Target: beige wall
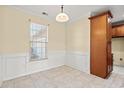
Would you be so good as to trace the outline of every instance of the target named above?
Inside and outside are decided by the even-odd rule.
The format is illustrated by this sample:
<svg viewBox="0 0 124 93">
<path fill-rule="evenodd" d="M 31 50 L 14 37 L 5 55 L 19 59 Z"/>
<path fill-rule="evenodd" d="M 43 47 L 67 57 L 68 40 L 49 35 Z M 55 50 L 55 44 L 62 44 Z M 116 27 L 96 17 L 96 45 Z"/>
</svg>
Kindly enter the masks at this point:
<svg viewBox="0 0 124 93">
<path fill-rule="evenodd" d="M 114 64 L 117 65 L 124 66 L 124 38 L 113 38 L 112 41 L 112 52 L 114 55 L 113 56 L 114 60 Z M 121 60 L 120 62 L 120 58 L 123 58 L 122 62 Z"/>
<path fill-rule="evenodd" d="M 2 34 L 3 39 L 1 39 L 2 41 L 2 48 L 0 45 L 0 50 L 4 52 L 2 53 L 25 53 L 29 51 L 29 28 L 30 24 L 29 20 L 30 18 L 32 22 L 35 22 L 43 24 L 50 24 L 49 29 L 49 36 L 48 51 L 57 51 L 57 50 L 61 51 L 65 50 L 65 48 L 69 51 L 73 51 L 80 52 L 89 53 L 90 49 L 90 24 L 88 18 L 89 17 L 84 17 L 76 21 L 71 22 L 66 25 L 66 31 L 65 28 L 65 24 L 59 23 L 56 22 L 51 20 L 47 20 L 43 18 L 37 17 L 39 16 L 34 16 L 30 14 L 23 12 L 19 10 L 15 9 L 5 6 L 6 7 L 2 6 L 4 7 L 0 7 L 1 14 L 2 14 L 5 16 L 1 18 L 4 22 L 1 21 L 0 24 L 3 25 L 4 30 Z M 1 27 L 1 31 L 0 34 L 2 32 L 2 28 Z"/>
<path fill-rule="evenodd" d="M 2 40 L 2 47 L 0 47 L 0 50 L 2 50 L 2 52 L 6 54 L 15 53 L 25 53 L 29 51 L 29 30 L 30 24 L 29 20 L 30 18 L 32 22 L 35 22 L 43 24 L 50 24 L 49 29 L 49 38 L 48 47 L 48 51 L 54 51 L 58 50 L 61 51 L 65 50 L 65 24 L 56 23 L 55 21 L 49 20 L 36 16 L 32 15 L 16 9 L 8 7 L 9 6 L 1 7 L 0 5 L 0 10 L 1 14 L 0 15 L 2 14 L 5 16 L 1 18 L 5 21 L 3 22 L 0 21 L 0 24 L 4 25 L 4 30 L 0 28 L 3 33 L 2 34 L 3 39 Z M 1 35 L 1 31 L 0 33 Z"/>
<path fill-rule="evenodd" d="M 88 73 L 91 71 L 89 71 L 90 69 L 90 24 L 88 18 L 89 17 L 84 16 L 86 17 L 81 18 L 78 20 L 71 22 L 68 24 L 67 23 L 66 29 L 67 27 L 66 42 L 66 46 L 67 56 L 67 60 L 66 65 L 70 66 L 81 71 Z"/>
<path fill-rule="evenodd" d="M 76 52 L 89 53 L 90 49 L 90 24 L 88 18 L 89 17 L 84 17 L 76 21 L 72 22 L 67 25 L 67 50 L 71 52 L 75 52 L 76 50 Z"/>
<path fill-rule="evenodd" d="M 113 38 L 112 41 L 112 51 L 124 52 L 124 38 Z"/>
<path fill-rule="evenodd" d="M 2 52 L 2 38 L 3 26 L 3 17 L 4 17 L 3 13 L 3 9 L 4 8 L 0 7 L 0 55 Z"/>
</svg>

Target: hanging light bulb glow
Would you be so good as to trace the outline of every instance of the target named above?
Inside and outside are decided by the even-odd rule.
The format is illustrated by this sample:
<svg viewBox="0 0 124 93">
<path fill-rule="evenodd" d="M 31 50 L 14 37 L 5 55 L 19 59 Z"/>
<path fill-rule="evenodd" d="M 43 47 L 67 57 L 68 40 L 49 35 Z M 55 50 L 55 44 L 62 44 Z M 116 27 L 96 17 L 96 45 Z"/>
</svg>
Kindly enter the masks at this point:
<svg viewBox="0 0 124 93">
<path fill-rule="evenodd" d="M 66 22 L 70 19 L 69 18 L 67 14 L 63 12 L 63 4 L 61 7 L 61 13 L 59 13 L 56 17 L 56 21 L 61 22 Z"/>
</svg>

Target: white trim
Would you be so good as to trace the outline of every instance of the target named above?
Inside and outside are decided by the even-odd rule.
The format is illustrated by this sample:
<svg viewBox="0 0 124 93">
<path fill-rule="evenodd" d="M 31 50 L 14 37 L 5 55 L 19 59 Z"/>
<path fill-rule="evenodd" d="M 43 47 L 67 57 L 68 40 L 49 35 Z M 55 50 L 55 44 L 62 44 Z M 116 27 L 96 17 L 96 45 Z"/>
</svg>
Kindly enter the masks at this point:
<svg viewBox="0 0 124 93">
<path fill-rule="evenodd" d="M 7 54 L 5 55 L 4 53 L 3 58 L 3 69 L 4 67 L 3 71 L 4 75 L 3 73 L 3 79 L 4 81 L 7 80 L 13 79 L 18 77 L 30 74 L 37 72 L 46 70 L 60 66 L 64 65 L 65 61 L 65 51 L 48 51 L 48 58 L 47 60 L 43 60 L 36 62 L 37 61 L 29 62 L 28 57 L 29 59 L 29 55 L 28 53 L 12 54 Z"/>
<path fill-rule="evenodd" d="M 77 55 L 84 56 L 88 56 L 90 54 L 87 52 L 81 52 L 77 51 L 71 52 L 73 51 L 69 52 L 71 51 L 67 52 L 67 54 Z"/>
</svg>

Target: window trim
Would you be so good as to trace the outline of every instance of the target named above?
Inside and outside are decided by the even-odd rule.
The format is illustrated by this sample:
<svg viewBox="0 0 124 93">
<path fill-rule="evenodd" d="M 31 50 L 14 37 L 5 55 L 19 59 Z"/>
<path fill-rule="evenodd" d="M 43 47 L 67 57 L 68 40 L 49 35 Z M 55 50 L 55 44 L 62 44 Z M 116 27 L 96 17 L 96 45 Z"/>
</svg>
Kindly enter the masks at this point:
<svg viewBox="0 0 124 93">
<path fill-rule="evenodd" d="M 49 24 L 47 25 L 34 22 L 30 22 L 29 36 L 29 61 L 32 62 L 36 62 L 34 61 L 39 62 L 46 60 L 48 60 L 48 32 Z M 46 58 L 36 59 L 31 59 L 31 45 L 32 43 L 30 42 L 36 42 L 34 41 L 31 41 L 31 34 L 30 36 L 31 32 L 30 33 L 31 29 L 31 24 L 34 23 L 35 24 L 47 26 L 47 41 L 46 42 L 35 41 L 37 42 L 41 43 L 45 43 L 46 48 L 45 46 L 45 52 Z"/>
</svg>

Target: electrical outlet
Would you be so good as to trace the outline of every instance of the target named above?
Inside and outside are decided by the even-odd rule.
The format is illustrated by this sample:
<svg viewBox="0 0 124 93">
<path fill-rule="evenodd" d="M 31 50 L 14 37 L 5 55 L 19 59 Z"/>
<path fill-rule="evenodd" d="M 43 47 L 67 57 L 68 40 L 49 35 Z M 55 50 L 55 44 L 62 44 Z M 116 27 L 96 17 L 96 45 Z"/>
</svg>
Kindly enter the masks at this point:
<svg viewBox="0 0 124 93">
<path fill-rule="evenodd" d="M 123 58 L 120 58 L 120 61 L 123 61 Z"/>
</svg>

